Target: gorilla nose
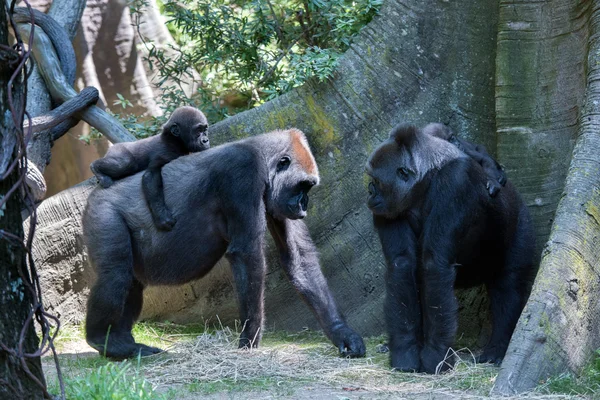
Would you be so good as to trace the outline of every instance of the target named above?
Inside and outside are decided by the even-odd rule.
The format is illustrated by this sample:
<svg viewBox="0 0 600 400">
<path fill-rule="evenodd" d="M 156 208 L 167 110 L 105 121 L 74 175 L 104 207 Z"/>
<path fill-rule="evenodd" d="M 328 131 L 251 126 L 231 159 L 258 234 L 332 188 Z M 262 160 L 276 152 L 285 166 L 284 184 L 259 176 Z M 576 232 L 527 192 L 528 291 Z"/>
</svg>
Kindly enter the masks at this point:
<svg viewBox="0 0 600 400">
<path fill-rule="evenodd" d="M 369 195 L 372 195 L 376 193 L 376 190 L 374 185 L 373 182 L 370 182 L 368 186 L 368 191 Z"/>
<path fill-rule="evenodd" d="M 202 143 L 205 144 L 209 142 L 209 139 L 207 137 L 203 137 L 201 140 Z"/>
</svg>

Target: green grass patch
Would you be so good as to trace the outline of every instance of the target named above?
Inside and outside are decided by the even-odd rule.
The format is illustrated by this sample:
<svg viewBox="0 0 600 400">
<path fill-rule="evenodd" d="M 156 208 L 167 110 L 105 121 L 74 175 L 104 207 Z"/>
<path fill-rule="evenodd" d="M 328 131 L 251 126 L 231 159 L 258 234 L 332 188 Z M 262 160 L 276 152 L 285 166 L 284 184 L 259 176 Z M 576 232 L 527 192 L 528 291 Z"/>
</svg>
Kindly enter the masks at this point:
<svg viewBox="0 0 600 400">
<path fill-rule="evenodd" d="M 572 395 L 580 395 L 591 396 L 594 398 L 600 398 L 600 349 L 598 349 L 593 358 L 583 369 L 579 375 L 575 375 L 571 373 L 567 373 L 548 379 L 543 387 L 542 392 L 549 393 L 556 393 Z"/>
<path fill-rule="evenodd" d="M 272 331 L 266 330 L 259 348 L 251 351 L 237 349 L 239 329 L 223 327 L 208 327 L 204 324 L 182 325 L 170 323 L 145 322 L 136 324 L 133 332 L 137 341 L 169 350 L 160 355 L 116 363 L 101 357 L 85 345 L 82 326 L 66 327 L 59 334 L 57 347 L 68 346 L 60 358 L 69 399 L 159 399 L 163 400 L 200 398 L 211 395 L 239 398 L 250 392 L 267 397 L 291 397 L 303 390 L 315 390 L 315 395 L 327 396 L 338 390 L 358 390 L 376 398 L 385 395 L 404 397 L 417 396 L 436 391 L 487 398 L 498 373 L 498 368 L 490 365 L 474 364 L 468 351 L 460 351 L 460 360 L 453 371 L 436 376 L 432 375 L 392 372 L 389 363 L 389 353 L 379 353 L 379 346 L 387 341 L 385 335 L 365 338 L 367 353 L 365 359 L 340 359 L 337 349 L 322 332 L 307 330 L 296 332 Z M 534 397 L 557 393 L 593 397 L 600 392 L 600 351 L 580 376 L 564 375 L 551 379 L 537 389 Z M 49 367 L 50 359 L 45 359 L 48 382 L 56 381 L 56 377 Z M 58 393 L 58 385 L 54 383 L 52 393 Z"/>
<path fill-rule="evenodd" d="M 114 362 L 105 362 L 104 364 L 97 367 L 92 370 L 83 369 L 78 375 L 70 376 L 67 374 L 64 381 L 66 398 L 70 400 L 159 400 L 164 399 L 164 396 L 160 395 L 154 391 L 151 384 L 145 380 L 139 371 L 139 366 L 135 366 L 130 362 L 112 363 Z M 56 381 L 51 387 L 51 391 L 55 393 L 61 392 Z"/>
</svg>

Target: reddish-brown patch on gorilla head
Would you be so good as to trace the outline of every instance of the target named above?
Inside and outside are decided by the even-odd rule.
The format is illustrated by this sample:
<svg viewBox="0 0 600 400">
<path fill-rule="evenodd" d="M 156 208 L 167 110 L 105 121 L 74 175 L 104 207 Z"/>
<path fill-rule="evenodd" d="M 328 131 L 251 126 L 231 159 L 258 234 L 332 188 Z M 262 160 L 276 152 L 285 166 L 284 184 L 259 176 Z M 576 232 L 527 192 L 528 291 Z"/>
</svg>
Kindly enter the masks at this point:
<svg viewBox="0 0 600 400">
<path fill-rule="evenodd" d="M 318 175 L 318 171 L 317 167 L 316 162 L 311 152 L 303 132 L 297 129 L 290 129 L 289 132 L 290 137 L 292 146 L 292 151 L 296 159 L 303 169 L 309 174 Z"/>
</svg>

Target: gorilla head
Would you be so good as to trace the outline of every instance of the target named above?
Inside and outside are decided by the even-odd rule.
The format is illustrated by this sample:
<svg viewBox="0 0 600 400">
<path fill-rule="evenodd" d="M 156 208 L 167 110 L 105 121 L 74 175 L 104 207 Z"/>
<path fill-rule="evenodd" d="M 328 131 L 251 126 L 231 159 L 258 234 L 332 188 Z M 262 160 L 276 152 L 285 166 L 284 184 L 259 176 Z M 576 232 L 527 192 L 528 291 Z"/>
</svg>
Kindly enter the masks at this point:
<svg viewBox="0 0 600 400">
<path fill-rule="evenodd" d="M 267 138 L 272 140 L 271 148 L 264 152 L 270 156 L 269 163 L 269 183 L 266 198 L 266 207 L 269 214 L 278 219 L 300 219 L 306 216 L 309 198 L 308 193 L 311 188 L 319 183 L 319 175 L 316 163 L 303 133 L 296 129 L 279 132 Z M 271 151 L 277 145 L 280 151 Z"/>
<path fill-rule="evenodd" d="M 438 170 L 449 161 L 465 156 L 459 149 L 447 141 L 431 135 L 424 134 L 414 126 L 402 124 L 395 127 L 390 134 L 390 138 L 379 146 L 369 158 L 366 165 L 366 173 L 370 176 L 368 206 L 374 214 L 389 218 L 395 218 L 416 202 L 415 198 L 420 194 L 423 182 L 430 171 Z"/>
<path fill-rule="evenodd" d="M 184 106 L 176 109 L 172 114 L 167 122 L 163 126 L 163 135 L 171 135 L 181 140 L 189 152 L 197 152 L 205 150 L 210 147 L 210 142 L 207 134 L 208 124 L 206 117 L 201 111 L 193 107 L 188 106 Z"/>
</svg>

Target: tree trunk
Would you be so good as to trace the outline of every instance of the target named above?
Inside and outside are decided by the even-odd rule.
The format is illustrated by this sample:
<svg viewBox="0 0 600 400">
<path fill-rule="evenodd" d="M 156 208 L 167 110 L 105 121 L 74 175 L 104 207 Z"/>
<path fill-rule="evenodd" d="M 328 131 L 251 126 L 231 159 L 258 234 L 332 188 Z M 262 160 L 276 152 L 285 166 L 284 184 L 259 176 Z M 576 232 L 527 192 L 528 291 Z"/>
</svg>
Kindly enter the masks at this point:
<svg viewBox="0 0 600 400">
<path fill-rule="evenodd" d="M 578 31 L 583 31 L 581 35 L 571 35 L 568 41 L 576 41 L 578 45 L 575 65 L 584 59 L 585 49 L 581 48 L 581 42 L 585 42 L 589 31 L 589 43 L 587 49 L 587 87 L 585 91 L 585 101 L 578 122 L 578 135 L 561 201 L 558 207 L 550 238 L 543 252 L 539 274 L 528 303 L 520 319 L 494 387 L 494 392 L 500 394 L 513 394 L 529 390 L 550 376 L 569 370 L 578 371 L 593 355 L 600 345 L 600 158 L 597 153 L 600 148 L 600 1 L 594 0 L 571 5 L 564 14 L 576 17 Z M 561 119 L 569 124 L 575 123 L 577 115 L 573 113 L 565 113 Z M 584 66 L 577 66 L 576 71 L 584 70 Z M 565 100 L 573 100 L 568 98 L 557 101 L 558 105 Z"/>
<path fill-rule="evenodd" d="M 43 388 L 36 384 L 26 373 L 19 359 L 2 348 L 20 353 L 21 332 L 32 309 L 33 300 L 31 292 L 26 288 L 23 280 L 28 279 L 23 242 L 23 233 L 21 213 L 22 202 L 19 190 L 13 192 L 8 201 L 4 198 L 19 179 L 19 168 L 14 168 L 13 172 L 0 182 L 0 200 L 6 202 L 0 209 L 0 295 L 0 366 L 0 398 L 5 399 L 13 398 L 40 399 L 44 397 Z M 6 144 L 9 136 L 14 137 L 12 143 L 16 142 L 17 132 L 8 107 L 8 82 L 14 70 L 15 65 L 10 65 L 6 57 L 0 64 L 0 116 L 0 143 Z M 38 340 L 33 325 L 29 323 L 29 328 L 25 332 L 22 344 L 24 353 L 35 353 L 38 348 Z M 8 27 L 6 9 L 6 2 L 2 1 L 0 5 L 0 44 L 8 47 Z M 39 357 L 26 359 L 26 366 L 40 383 L 44 383 L 44 378 Z M 6 157 L 12 162 L 18 155 L 16 146 L 7 147 L 3 146 L 0 158 Z M 17 83 L 13 95 L 18 98 L 23 96 L 23 87 Z M 15 235 L 17 240 L 10 239 L 4 232 Z M 1 177 L 6 171 L 2 169 L 0 175 Z M 5 55 L 4 49 L 0 51 Z"/>
</svg>

